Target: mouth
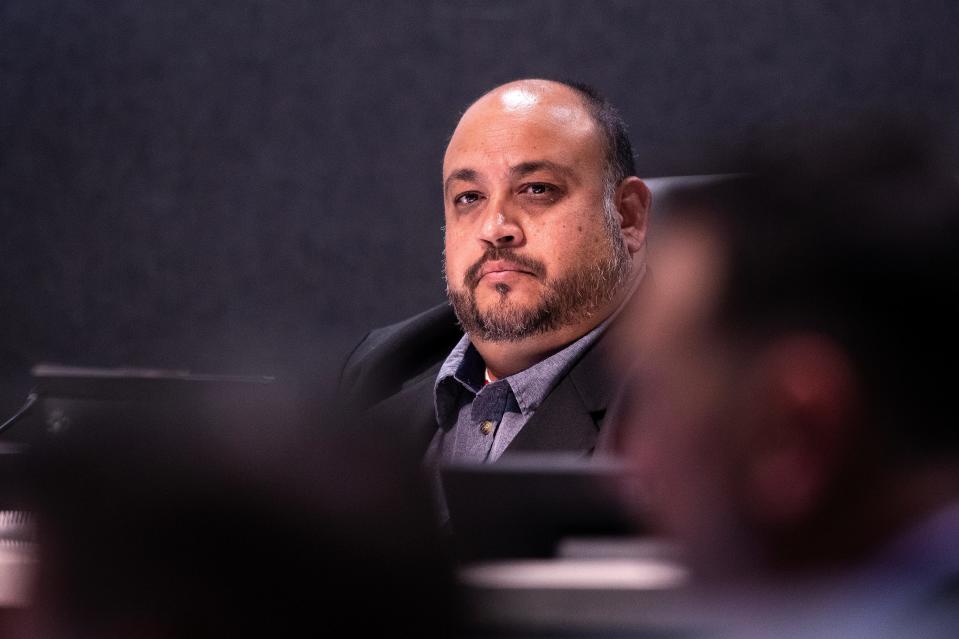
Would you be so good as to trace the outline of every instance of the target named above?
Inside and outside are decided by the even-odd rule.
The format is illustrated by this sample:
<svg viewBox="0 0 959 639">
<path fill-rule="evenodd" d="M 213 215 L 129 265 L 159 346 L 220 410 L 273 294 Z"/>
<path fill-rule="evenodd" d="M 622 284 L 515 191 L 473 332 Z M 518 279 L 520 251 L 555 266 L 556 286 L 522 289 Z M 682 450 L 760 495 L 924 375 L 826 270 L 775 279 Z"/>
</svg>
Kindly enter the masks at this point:
<svg viewBox="0 0 959 639">
<path fill-rule="evenodd" d="M 529 268 L 513 262 L 505 260 L 494 260 L 484 263 L 480 270 L 477 279 L 480 280 L 487 276 L 498 277 L 508 276 L 509 274 L 518 273 L 535 277 L 535 273 Z"/>
<path fill-rule="evenodd" d="M 491 249 L 479 260 L 467 269 L 463 279 L 464 285 L 468 290 L 475 290 L 483 278 L 498 284 L 501 283 L 508 284 L 520 276 L 529 276 L 535 278 L 545 279 L 546 275 L 545 265 L 532 257 L 516 254 L 512 251 L 507 249 Z"/>
</svg>

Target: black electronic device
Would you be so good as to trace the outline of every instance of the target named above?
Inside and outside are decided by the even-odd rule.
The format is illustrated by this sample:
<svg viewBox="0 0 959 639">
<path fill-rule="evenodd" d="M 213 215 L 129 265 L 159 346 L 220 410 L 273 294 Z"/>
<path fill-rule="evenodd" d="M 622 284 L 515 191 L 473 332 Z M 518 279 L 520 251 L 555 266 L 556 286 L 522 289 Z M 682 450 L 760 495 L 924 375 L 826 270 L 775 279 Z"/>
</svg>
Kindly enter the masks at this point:
<svg viewBox="0 0 959 639">
<path fill-rule="evenodd" d="M 125 420 L 135 424 L 155 424 L 169 420 L 204 420 L 221 419 L 231 415 L 242 418 L 248 406 L 265 400 L 274 382 L 273 377 L 198 374 L 182 371 L 129 368 L 102 369 L 43 364 L 33 367 L 34 395 L 39 406 L 30 419 L 35 436 L 44 437 L 57 436 L 74 428 L 94 425 L 107 421 Z"/>
<path fill-rule="evenodd" d="M 642 533 L 642 524 L 625 508 L 624 495 L 636 493 L 636 478 L 623 463 L 615 459 L 572 457 L 567 455 L 538 453 L 506 456 L 494 463 L 449 465 L 440 470 L 456 552 L 460 559 L 466 561 L 515 558 L 543 558 L 555 556 L 557 545 L 571 538 L 617 537 Z"/>
</svg>

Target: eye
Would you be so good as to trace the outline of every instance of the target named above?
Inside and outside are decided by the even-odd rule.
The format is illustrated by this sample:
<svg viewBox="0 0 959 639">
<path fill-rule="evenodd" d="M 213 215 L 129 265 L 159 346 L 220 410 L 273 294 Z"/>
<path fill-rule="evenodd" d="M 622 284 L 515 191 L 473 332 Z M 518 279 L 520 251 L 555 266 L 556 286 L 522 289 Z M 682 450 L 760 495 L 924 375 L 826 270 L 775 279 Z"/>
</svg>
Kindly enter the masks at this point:
<svg viewBox="0 0 959 639">
<path fill-rule="evenodd" d="M 454 197 L 454 204 L 462 206 L 467 206 L 473 204 L 481 199 L 481 195 L 474 191 L 470 191 L 458 195 Z"/>
<path fill-rule="evenodd" d="M 527 197 L 531 200 L 543 203 L 551 203 L 560 198 L 561 192 L 560 188 L 553 184 L 538 182 L 531 182 L 523 185 L 520 189 L 520 194 Z"/>
</svg>

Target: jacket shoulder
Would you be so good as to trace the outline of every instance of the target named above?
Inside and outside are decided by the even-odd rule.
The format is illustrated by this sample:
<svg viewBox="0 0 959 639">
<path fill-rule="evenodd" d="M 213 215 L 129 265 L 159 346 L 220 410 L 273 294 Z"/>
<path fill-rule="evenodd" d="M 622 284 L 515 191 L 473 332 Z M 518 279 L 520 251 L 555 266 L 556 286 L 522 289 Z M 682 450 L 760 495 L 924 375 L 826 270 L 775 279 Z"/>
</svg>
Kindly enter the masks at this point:
<svg viewBox="0 0 959 639">
<path fill-rule="evenodd" d="M 368 405 L 396 392 L 409 380 L 417 377 L 444 360 L 463 334 L 449 305 L 444 303 L 402 321 L 370 331 L 353 350 L 343 366 L 340 381 L 340 390 L 350 401 Z"/>
</svg>

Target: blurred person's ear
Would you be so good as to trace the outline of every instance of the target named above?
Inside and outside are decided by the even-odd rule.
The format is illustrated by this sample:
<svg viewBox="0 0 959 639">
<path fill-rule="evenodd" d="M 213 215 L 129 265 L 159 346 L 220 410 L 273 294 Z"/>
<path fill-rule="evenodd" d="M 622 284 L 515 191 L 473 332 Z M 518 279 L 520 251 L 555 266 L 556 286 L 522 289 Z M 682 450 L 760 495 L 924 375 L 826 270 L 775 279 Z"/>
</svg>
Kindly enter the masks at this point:
<svg viewBox="0 0 959 639">
<path fill-rule="evenodd" d="M 831 487 L 842 472 L 848 452 L 855 446 L 859 400 L 858 390 L 849 359 L 832 341 L 818 335 L 802 334 L 780 338 L 761 352 L 754 369 L 757 377 L 751 423 L 747 427 L 749 454 L 745 461 L 746 506 L 758 525 L 774 529 L 785 529 L 800 526 L 810 518 L 829 500 Z"/>
</svg>

